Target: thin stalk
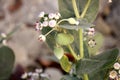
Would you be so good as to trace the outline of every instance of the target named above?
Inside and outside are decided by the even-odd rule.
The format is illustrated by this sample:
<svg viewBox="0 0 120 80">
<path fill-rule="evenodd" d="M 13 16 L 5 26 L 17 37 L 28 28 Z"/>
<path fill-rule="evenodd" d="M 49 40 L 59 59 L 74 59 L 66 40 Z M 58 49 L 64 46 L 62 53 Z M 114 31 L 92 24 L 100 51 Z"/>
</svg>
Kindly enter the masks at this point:
<svg viewBox="0 0 120 80">
<path fill-rule="evenodd" d="M 87 4 L 86 4 L 84 9 L 80 17 L 83 18 L 84 18 L 85 15 L 89 7 L 91 0 L 88 0 Z"/>
<path fill-rule="evenodd" d="M 44 35 L 47 36 L 48 35 L 56 29 L 54 28 L 47 33 Z"/>
<path fill-rule="evenodd" d="M 82 75 L 84 76 L 84 80 L 89 80 L 88 75 L 86 74 Z"/>
<path fill-rule="evenodd" d="M 79 11 L 76 4 L 76 0 L 72 0 L 72 3 L 74 11 L 76 18 L 80 18 Z"/>
<path fill-rule="evenodd" d="M 72 0 L 74 12 L 75 12 L 76 18 L 84 18 L 85 15 L 87 11 L 90 4 L 91 0 L 88 0 L 88 1 L 80 17 L 76 3 L 76 0 Z M 79 29 L 79 41 L 80 47 L 79 45 L 80 49 L 80 57 L 82 57 L 77 59 L 80 59 L 84 57 L 84 52 L 83 39 L 83 30 L 81 29 Z M 85 80 L 89 80 L 88 75 L 89 74 L 85 74 L 83 75 L 84 79 Z"/>
<path fill-rule="evenodd" d="M 84 56 L 84 52 L 83 39 L 83 29 L 79 29 L 79 43 L 80 47 L 79 45 L 80 49 L 80 57 L 83 58 Z"/>
<path fill-rule="evenodd" d="M 76 60 L 79 60 L 78 56 L 76 54 L 72 48 L 71 45 L 68 45 L 68 47 L 71 53 Z"/>
</svg>

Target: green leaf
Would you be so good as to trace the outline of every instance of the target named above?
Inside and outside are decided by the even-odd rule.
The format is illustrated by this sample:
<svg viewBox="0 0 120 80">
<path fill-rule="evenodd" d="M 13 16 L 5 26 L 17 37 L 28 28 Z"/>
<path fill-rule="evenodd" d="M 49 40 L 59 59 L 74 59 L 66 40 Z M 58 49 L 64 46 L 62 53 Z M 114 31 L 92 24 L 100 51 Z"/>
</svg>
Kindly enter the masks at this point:
<svg viewBox="0 0 120 80">
<path fill-rule="evenodd" d="M 94 47 L 89 47 L 87 43 L 88 50 L 90 54 L 91 55 L 95 55 L 98 51 L 99 53 L 99 50 L 103 44 L 103 38 L 102 34 L 101 34 L 97 32 L 96 33 L 94 37 L 96 44 L 96 46 Z"/>
<path fill-rule="evenodd" d="M 70 62 L 69 61 L 68 57 L 65 55 L 60 59 L 60 64 L 61 66 L 64 71 L 69 72 L 70 71 L 72 66 Z"/>
<path fill-rule="evenodd" d="M 14 53 L 13 52 L 9 47 L 3 46 L 1 47 L 0 48 L 0 80 L 7 80 L 11 74 L 12 72 L 13 67 L 15 59 Z"/>
<path fill-rule="evenodd" d="M 55 47 L 54 49 L 54 53 L 57 58 L 60 59 L 61 59 L 64 54 L 64 51 L 62 47 Z"/>
<path fill-rule="evenodd" d="M 79 61 L 78 62 L 76 66 L 76 72 L 79 76 L 86 73 L 89 74 L 89 73 L 101 71 L 101 70 L 109 68 L 112 64 L 113 66 L 113 64 L 116 60 L 117 57 L 119 53 L 118 49 L 115 49 L 107 51 L 95 56 L 88 59 L 83 59 Z"/>
<path fill-rule="evenodd" d="M 90 23 L 83 19 L 79 19 L 78 22 L 79 20 L 79 24 L 78 25 L 67 23 L 69 22 L 64 22 L 60 24 L 60 27 L 67 29 L 70 29 L 77 30 L 81 28 L 85 29 L 90 27 L 94 26 L 94 25 Z"/>
<path fill-rule="evenodd" d="M 55 37 L 57 33 L 58 32 L 55 31 L 51 32 L 48 36 L 47 34 L 46 41 L 47 43 L 50 48 L 50 49 L 54 50 L 54 46 L 56 46 L 56 42 L 54 37 Z M 52 29 L 50 27 L 46 27 L 42 29 L 42 33 L 43 35 L 50 31 Z"/>
<path fill-rule="evenodd" d="M 58 33 L 55 39 L 58 44 L 63 45 L 67 45 L 71 44 L 74 40 L 74 37 L 70 34 L 63 33 L 59 33 L 59 35 Z"/>
<path fill-rule="evenodd" d="M 72 4 L 72 0 L 58 0 L 59 4 L 59 10 L 61 14 L 62 18 L 64 18 L 75 17 L 75 16 Z M 97 15 L 97 14 L 99 7 L 99 1 L 95 0 L 91 0 L 89 7 L 84 18 L 89 22 L 90 22 L 90 23 L 94 21 Z M 82 13 L 85 7 L 85 5 L 86 5 L 88 0 L 76 0 L 76 2 L 80 15 Z"/>
<path fill-rule="evenodd" d="M 94 72 L 90 74 L 89 75 L 89 80 L 109 80 L 105 78 L 109 77 L 108 76 L 108 72 L 109 73 L 107 69 L 105 70 L 104 70 L 97 72 L 94 73 Z"/>
<path fill-rule="evenodd" d="M 82 80 L 78 78 L 73 76 L 67 75 L 64 76 L 60 79 L 63 80 Z"/>
</svg>

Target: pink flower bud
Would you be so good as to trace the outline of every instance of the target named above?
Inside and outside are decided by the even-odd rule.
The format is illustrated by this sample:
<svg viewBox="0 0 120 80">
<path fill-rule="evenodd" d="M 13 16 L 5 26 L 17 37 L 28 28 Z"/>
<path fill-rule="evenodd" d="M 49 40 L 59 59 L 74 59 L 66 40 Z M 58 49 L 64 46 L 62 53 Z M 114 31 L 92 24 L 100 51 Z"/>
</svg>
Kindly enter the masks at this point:
<svg viewBox="0 0 120 80">
<path fill-rule="evenodd" d="M 39 12 L 41 13 L 37 16 L 41 18 L 44 17 L 45 13 L 46 12 L 41 11 L 43 12 Z"/>
<path fill-rule="evenodd" d="M 53 19 L 56 15 L 53 13 L 51 13 L 48 15 L 49 19 Z"/>
<path fill-rule="evenodd" d="M 45 35 L 41 35 L 43 34 L 39 35 L 38 40 L 43 42 L 47 40 L 46 39 Z"/>
<path fill-rule="evenodd" d="M 48 25 L 48 21 L 44 21 L 43 23 L 43 27 L 47 27 Z"/>
<path fill-rule="evenodd" d="M 50 28 L 51 27 L 55 27 L 55 26 L 57 22 L 54 20 L 50 20 L 49 23 Z"/>
<path fill-rule="evenodd" d="M 35 28 L 38 32 L 40 29 L 40 24 L 41 23 L 37 22 L 35 24 Z"/>
</svg>

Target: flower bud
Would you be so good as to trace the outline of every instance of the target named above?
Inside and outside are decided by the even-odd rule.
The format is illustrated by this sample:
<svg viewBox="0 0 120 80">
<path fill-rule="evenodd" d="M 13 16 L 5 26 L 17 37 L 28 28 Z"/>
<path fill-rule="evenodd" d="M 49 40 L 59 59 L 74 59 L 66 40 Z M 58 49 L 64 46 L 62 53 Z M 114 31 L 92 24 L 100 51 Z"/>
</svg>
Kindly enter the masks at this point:
<svg viewBox="0 0 120 80">
<path fill-rule="evenodd" d="M 48 15 L 49 19 L 53 19 L 55 16 L 55 14 L 53 13 L 51 13 Z"/>
<path fill-rule="evenodd" d="M 68 21 L 71 25 L 72 24 L 78 25 L 80 23 L 73 18 L 69 18 Z"/>
<path fill-rule="evenodd" d="M 95 40 L 94 39 L 90 39 L 88 42 L 88 44 L 90 47 L 94 47 L 96 44 Z"/>
<path fill-rule="evenodd" d="M 41 13 L 37 16 L 41 18 L 44 17 L 45 13 L 46 12 L 41 11 L 43 12 L 39 12 Z"/>
<path fill-rule="evenodd" d="M 46 39 L 45 35 L 41 35 L 43 34 L 39 35 L 38 40 L 43 42 L 47 40 Z"/>
<path fill-rule="evenodd" d="M 48 21 L 44 21 L 43 23 L 43 27 L 47 27 L 48 25 Z"/>
<path fill-rule="evenodd" d="M 117 62 L 113 65 L 114 69 L 119 70 L 120 68 L 120 64 Z"/>
<path fill-rule="evenodd" d="M 109 77 L 112 79 L 115 79 L 117 76 L 117 72 L 114 70 L 109 73 Z"/>
<path fill-rule="evenodd" d="M 49 23 L 50 28 L 51 27 L 55 27 L 55 26 L 57 22 L 54 20 L 50 20 Z"/>
<path fill-rule="evenodd" d="M 22 79 L 26 79 L 28 75 L 26 74 L 28 73 L 24 73 L 21 77 Z"/>
</svg>

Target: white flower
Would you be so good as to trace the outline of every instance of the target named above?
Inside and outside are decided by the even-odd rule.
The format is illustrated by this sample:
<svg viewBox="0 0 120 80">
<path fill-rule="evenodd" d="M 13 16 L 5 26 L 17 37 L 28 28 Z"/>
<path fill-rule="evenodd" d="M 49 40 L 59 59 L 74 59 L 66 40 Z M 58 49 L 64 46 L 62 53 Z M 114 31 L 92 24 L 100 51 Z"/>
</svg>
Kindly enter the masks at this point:
<svg viewBox="0 0 120 80">
<path fill-rule="evenodd" d="M 94 39 L 90 39 L 88 42 L 88 44 L 90 47 L 94 47 L 96 44 L 95 40 Z"/>
<path fill-rule="evenodd" d="M 50 78 L 49 77 L 49 75 L 47 73 L 43 73 L 39 75 L 42 77 Z"/>
<path fill-rule="evenodd" d="M 40 24 L 41 23 L 37 22 L 35 24 L 35 28 L 38 32 L 40 29 Z"/>
<path fill-rule="evenodd" d="M 53 19 L 56 15 L 53 13 L 49 13 L 48 17 L 50 18 L 48 19 Z"/>
<path fill-rule="evenodd" d="M 41 69 L 36 69 L 35 72 L 40 73 L 44 71 Z"/>
<path fill-rule="evenodd" d="M 109 77 L 112 79 L 115 79 L 117 76 L 117 72 L 114 70 L 109 73 Z"/>
<path fill-rule="evenodd" d="M 109 3 L 113 2 L 111 1 L 113 0 L 109 0 Z"/>
<path fill-rule="evenodd" d="M 5 38 L 8 36 L 4 33 L 1 33 L 1 35 L 4 39 Z"/>
<path fill-rule="evenodd" d="M 6 46 L 7 44 L 7 40 L 5 38 L 2 42 L 2 44 Z"/>
<path fill-rule="evenodd" d="M 32 77 L 34 78 L 38 78 L 39 76 L 39 74 L 37 73 L 32 73 Z"/>
<path fill-rule="evenodd" d="M 44 41 L 42 42 L 46 41 L 46 39 L 45 35 L 41 35 L 43 34 L 39 35 L 38 40 L 40 41 Z"/>
<path fill-rule="evenodd" d="M 30 72 L 29 71 L 28 76 L 32 76 L 32 74 L 34 73 Z"/>
<path fill-rule="evenodd" d="M 95 32 L 95 29 L 92 27 L 91 27 L 87 29 L 89 30 L 87 31 L 91 32 Z"/>
<path fill-rule="evenodd" d="M 57 22 L 54 20 L 50 20 L 49 23 L 50 28 L 51 27 L 55 27 L 55 26 Z"/>
<path fill-rule="evenodd" d="M 22 79 L 26 79 L 28 75 L 26 74 L 28 73 L 24 73 L 21 77 Z"/>
<path fill-rule="evenodd" d="M 113 65 L 114 69 L 119 70 L 120 68 L 120 64 L 117 62 Z"/>
<path fill-rule="evenodd" d="M 55 15 L 55 19 L 59 19 L 61 17 L 60 13 L 56 13 Z"/>
<path fill-rule="evenodd" d="M 120 74 L 120 70 L 117 72 Z M 120 76 L 120 75 L 119 75 L 119 76 Z"/>
<path fill-rule="evenodd" d="M 48 25 L 48 21 L 44 21 L 43 24 L 44 27 L 47 27 Z"/>
<path fill-rule="evenodd" d="M 89 31 L 88 33 L 87 31 L 88 36 L 90 36 L 90 37 L 95 35 L 95 32 L 93 32 Z"/>
<path fill-rule="evenodd" d="M 39 12 L 41 13 L 37 16 L 41 18 L 44 17 L 45 13 L 46 12 L 41 11 L 43 12 Z"/>
<path fill-rule="evenodd" d="M 48 20 L 48 17 L 44 17 L 44 21 Z"/>
</svg>

